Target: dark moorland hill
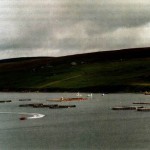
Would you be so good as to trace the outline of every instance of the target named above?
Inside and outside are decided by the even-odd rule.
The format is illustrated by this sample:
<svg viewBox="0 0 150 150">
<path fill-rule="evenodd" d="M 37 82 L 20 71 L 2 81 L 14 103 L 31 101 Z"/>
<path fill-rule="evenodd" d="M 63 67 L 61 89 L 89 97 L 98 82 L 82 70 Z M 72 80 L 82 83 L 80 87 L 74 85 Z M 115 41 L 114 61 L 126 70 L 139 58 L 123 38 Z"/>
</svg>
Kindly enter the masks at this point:
<svg viewBox="0 0 150 150">
<path fill-rule="evenodd" d="M 133 49 L 128 49 L 112 51 L 90 53 L 59 57 L 40 57 L 20 58 L 8 59 L 0 61 L 0 90 L 3 91 L 66 91 L 73 91 L 96 92 L 135 92 L 146 91 L 150 90 L 150 48 L 137 48 Z"/>
</svg>

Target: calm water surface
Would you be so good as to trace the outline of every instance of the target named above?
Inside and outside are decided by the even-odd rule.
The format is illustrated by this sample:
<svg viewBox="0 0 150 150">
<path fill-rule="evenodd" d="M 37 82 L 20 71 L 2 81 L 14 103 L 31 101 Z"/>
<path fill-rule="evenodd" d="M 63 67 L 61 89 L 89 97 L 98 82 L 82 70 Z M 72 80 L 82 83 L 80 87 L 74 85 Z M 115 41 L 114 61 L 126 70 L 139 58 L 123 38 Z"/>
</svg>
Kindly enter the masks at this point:
<svg viewBox="0 0 150 150">
<path fill-rule="evenodd" d="M 76 108 L 62 109 L 36 108 L 23 107 L 19 107 L 19 104 L 22 104 L 36 102 L 41 102 L 45 104 L 51 104 L 52 102 L 46 101 L 47 99 L 65 97 L 76 97 L 76 93 L 0 93 L 0 100 L 6 100 L 10 99 L 13 101 L 10 103 L 0 103 L 0 150 L 89 150 L 150 150 L 150 112 L 139 112 L 135 110 L 117 111 L 111 110 L 111 107 L 125 105 L 133 105 L 132 102 L 150 102 L 150 96 L 141 94 L 106 94 L 103 96 L 99 93 L 92 95 L 94 96 L 85 101 L 77 101 L 58 103 L 61 104 L 71 104 L 76 105 Z M 20 114 L 18 114 L 23 112 L 30 113 L 37 113 L 44 114 L 46 117 L 39 119 L 32 119 L 23 121 L 19 120 Z M 31 102 L 21 102 L 18 100 L 22 98 L 32 98 Z M 14 112 L 14 114 L 6 114 L 1 112 Z M 87 93 L 82 93 L 83 97 L 87 97 Z"/>
</svg>

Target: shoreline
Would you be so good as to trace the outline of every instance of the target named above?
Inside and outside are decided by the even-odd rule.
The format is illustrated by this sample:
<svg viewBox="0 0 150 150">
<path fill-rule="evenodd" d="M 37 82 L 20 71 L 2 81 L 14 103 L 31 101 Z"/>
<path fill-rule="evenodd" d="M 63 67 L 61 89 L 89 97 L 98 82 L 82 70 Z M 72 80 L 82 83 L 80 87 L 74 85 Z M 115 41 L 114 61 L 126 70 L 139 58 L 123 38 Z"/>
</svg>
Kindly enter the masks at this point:
<svg viewBox="0 0 150 150">
<path fill-rule="evenodd" d="M 146 91 L 150 91 L 150 86 L 143 86 L 127 85 L 100 85 L 96 86 L 91 86 L 85 87 L 73 88 L 75 87 L 70 88 L 64 87 L 66 88 L 56 87 L 41 88 L 35 87 L 36 88 L 28 87 L 0 87 L 0 92 L 70 92 L 68 93 L 72 92 L 93 93 L 124 93 L 145 93 Z"/>
<path fill-rule="evenodd" d="M 65 93 L 65 92 L 68 93 L 73 93 L 71 92 L 75 93 L 79 92 L 84 93 L 103 93 L 107 94 L 114 93 L 128 93 L 141 94 L 145 94 L 146 90 L 134 90 L 136 91 L 132 90 L 107 90 L 109 91 L 103 90 L 92 90 L 88 89 L 90 90 L 74 89 L 65 90 L 63 89 L 38 89 L 28 88 L 30 89 L 24 88 L 26 89 L 18 88 L 17 89 L 15 88 L 13 89 L 0 89 L 0 92 L 9 93 L 13 92 L 15 93 L 19 92 L 17 93 L 60 93 L 58 92 L 62 93 L 60 92 Z"/>
</svg>

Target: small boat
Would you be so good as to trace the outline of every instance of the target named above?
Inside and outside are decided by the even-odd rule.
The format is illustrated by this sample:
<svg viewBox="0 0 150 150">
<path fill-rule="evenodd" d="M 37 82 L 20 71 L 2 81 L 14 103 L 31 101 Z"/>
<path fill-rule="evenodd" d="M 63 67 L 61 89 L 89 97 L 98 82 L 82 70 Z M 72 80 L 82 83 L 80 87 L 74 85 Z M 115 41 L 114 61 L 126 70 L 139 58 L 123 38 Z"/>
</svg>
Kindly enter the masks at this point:
<svg viewBox="0 0 150 150">
<path fill-rule="evenodd" d="M 75 95 L 79 97 L 82 96 L 79 92 Z"/>
<path fill-rule="evenodd" d="M 68 108 L 72 108 L 77 106 L 75 105 L 58 105 L 54 106 L 54 105 L 48 108 L 55 109 Z"/>
<path fill-rule="evenodd" d="M 32 107 L 35 108 L 43 108 L 43 104 L 41 103 L 42 104 L 38 103 L 40 104 L 33 104 Z"/>
<path fill-rule="evenodd" d="M 31 101 L 31 99 L 19 99 L 19 101 Z"/>
<path fill-rule="evenodd" d="M 22 104 L 18 106 L 20 107 L 32 107 L 43 106 L 43 103 L 33 103 L 31 104 Z"/>
<path fill-rule="evenodd" d="M 13 102 L 10 100 L 5 100 L 5 102 Z"/>
<path fill-rule="evenodd" d="M 48 106 L 50 107 L 48 108 L 57 108 L 58 106 L 58 104 L 53 104 Z"/>
<path fill-rule="evenodd" d="M 76 105 L 60 105 L 57 107 L 62 108 L 69 108 L 76 107 Z"/>
<path fill-rule="evenodd" d="M 150 95 L 150 92 L 145 91 L 147 92 L 143 93 L 146 95 Z"/>
<path fill-rule="evenodd" d="M 48 99 L 47 101 L 55 102 L 59 102 L 63 101 L 63 98 L 58 98 L 56 99 Z"/>
<path fill-rule="evenodd" d="M 10 100 L 1 100 L 0 103 L 11 102 L 13 101 Z"/>
<path fill-rule="evenodd" d="M 50 99 L 46 101 L 50 101 L 57 102 L 70 101 L 76 101 L 87 100 L 87 98 L 78 97 L 76 98 L 63 98 L 63 97 L 59 99 Z"/>
<path fill-rule="evenodd" d="M 31 104 L 22 104 L 20 105 L 18 106 L 20 107 L 31 107 Z"/>
<path fill-rule="evenodd" d="M 133 102 L 133 104 L 150 104 L 150 102 Z"/>
<path fill-rule="evenodd" d="M 92 92 L 91 94 L 88 94 L 87 97 L 92 97 L 93 96 Z"/>
<path fill-rule="evenodd" d="M 137 111 L 150 111 L 150 108 L 138 108 Z"/>
<path fill-rule="evenodd" d="M 117 107 L 113 107 L 112 110 L 136 110 L 140 108 L 143 108 L 143 106 L 119 106 Z"/>
<path fill-rule="evenodd" d="M 103 96 L 106 94 L 102 93 L 102 97 Z"/>
<path fill-rule="evenodd" d="M 26 120 L 27 118 L 23 116 L 23 117 L 18 118 L 21 120 Z"/>
<path fill-rule="evenodd" d="M 77 100 L 78 101 L 83 100 L 87 100 L 87 98 L 66 98 L 62 101 L 76 101 Z"/>
</svg>

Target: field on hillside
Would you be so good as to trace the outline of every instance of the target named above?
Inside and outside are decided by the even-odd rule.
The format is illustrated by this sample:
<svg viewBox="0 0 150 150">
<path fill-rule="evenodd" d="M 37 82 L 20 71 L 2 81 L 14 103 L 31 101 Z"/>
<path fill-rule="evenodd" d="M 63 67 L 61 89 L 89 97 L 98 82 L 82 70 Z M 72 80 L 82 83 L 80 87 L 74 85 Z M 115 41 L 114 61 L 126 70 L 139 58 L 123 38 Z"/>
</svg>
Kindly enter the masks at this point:
<svg viewBox="0 0 150 150">
<path fill-rule="evenodd" d="M 31 58 L 15 60 L 4 61 L 0 62 L 0 90 L 28 90 L 57 91 L 82 91 L 105 92 L 136 92 L 150 90 L 150 58 L 149 56 L 134 58 L 119 57 L 114 59 L 104 60 L 98 59 L 98 56 L 94 58 L 92 57 L 83 57 L 75 56 L 55 58 Z"/>
</svg>

